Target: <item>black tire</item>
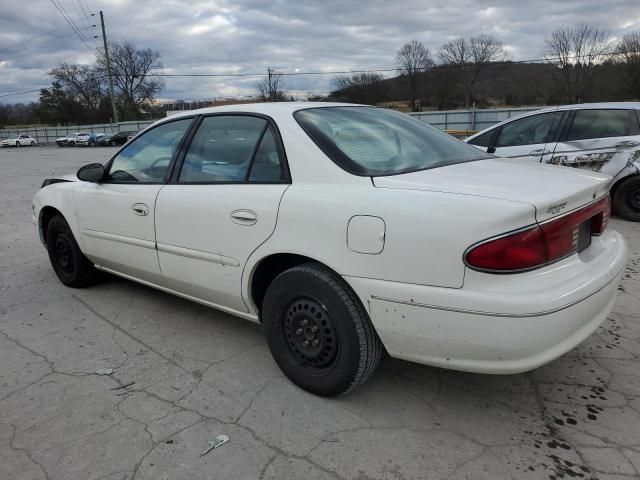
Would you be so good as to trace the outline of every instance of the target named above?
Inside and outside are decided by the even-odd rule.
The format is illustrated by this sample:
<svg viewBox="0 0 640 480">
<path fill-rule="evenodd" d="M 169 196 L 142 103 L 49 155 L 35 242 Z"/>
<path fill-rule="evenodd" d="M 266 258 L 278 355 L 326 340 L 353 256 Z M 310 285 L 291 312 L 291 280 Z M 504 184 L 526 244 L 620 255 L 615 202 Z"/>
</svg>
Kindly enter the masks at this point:
<svg viewBox="0 0 640 480">
<path fill-rule="evenodd" d="M 93 140 L 89 140 L 87 146 L 89 147 L 93 147 L 95 146 L 95 142 Z"/>
<path fill-rule="evenodd" d="M 624 219 L 636 222 L 640 222 L 640 175 L 635 175 L 622 181 L 622 183 L 616 188 L 614 196 L 614 209 L 616 214 L 624 218 Z"/>
<path fill-rule="evenodd" d="M 46 238 L 49 257 L 53 268 L 60 281 L 67 286 L 75 288 L 82 288 L 92 284 L 97 276 L 97 271 L 91 262 L 84 255 L 81 251 L 65 219 L 61 215 L 56 215 L 50 221 L 47 228 Z"/>
<path fill-rule="evenodd" d="M 283 372 L 293 383 L 310 392 L 322 396 L 333 396 L 347 393 L 363 383 L 373 374 L 381 357 L 383 346 L 371 322 L 358 297 L 339 276 L 319 264 L 307 263 L 285 271 L 273 281 L 267 290 L 262 309 L 262 320 L 269 348 L 273 357 Z"/>
<path fill-rule="evenodd" d="M 35 141 L 31 141 L 30 146 L 34 147 L 35 145 Z"/>
<path fill-rule="evenodd" d="M 75 145 L 75 142 L 69 142 L 67 145 L 70 147 L 75 147 L 76 143 Z"/>
<path fill-rule="evenodd" d="M 16 141 L 16 147 L 21 147 L 21 143 L 18 141 Z"/>
<path fill-rule="evenodd" d="M 117 145 L 115 141 L 110 141 L 109 144 L 111 146 L 115 146 Z"/>
</svg>

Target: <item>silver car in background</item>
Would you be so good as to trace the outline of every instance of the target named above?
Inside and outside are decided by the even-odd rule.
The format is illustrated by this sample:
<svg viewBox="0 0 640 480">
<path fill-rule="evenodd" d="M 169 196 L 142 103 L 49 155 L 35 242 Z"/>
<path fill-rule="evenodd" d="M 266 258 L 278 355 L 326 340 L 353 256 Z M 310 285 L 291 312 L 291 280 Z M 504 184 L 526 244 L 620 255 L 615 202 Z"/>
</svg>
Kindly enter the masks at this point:
<svg viewBox="0 0 640 480">
<path fill-rule="evenodd" d="M 612 176 L 611 193 L 614 211 L 623 218 L 634 221 L 640 221 L 640 102 L 600 103 L 572 105 L 547 108 L 509 119 L 469 137 L 464 141 L 482 150 L 497 156 L 554 164 L 600 172 Z"/>
</svg>

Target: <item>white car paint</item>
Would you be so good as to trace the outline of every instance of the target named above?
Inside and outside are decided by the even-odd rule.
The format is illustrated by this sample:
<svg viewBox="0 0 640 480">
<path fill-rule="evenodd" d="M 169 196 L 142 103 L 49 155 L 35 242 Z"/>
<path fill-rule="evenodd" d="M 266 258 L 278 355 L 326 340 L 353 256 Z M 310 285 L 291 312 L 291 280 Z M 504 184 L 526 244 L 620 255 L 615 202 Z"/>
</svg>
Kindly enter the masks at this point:
<svg viewBox="0 0 640 480">
<path fill-rule="evenodd" d="M 157 123 L 169 122 L 190 116 L 240 112 L 268 116 L 278 125 L 292 181 L 284 184 L 123 184 L 87 183 L 70 176 L 37 192 L 33 200 L 34 220 L 41 229 L 45 208 L 54 208 L 64 215 L 84 254 L 101 269 L 257 322 L 260 312 L 251 294 L 255 271 L 262 261 L 278 254 L 297 254 L 318 261 L 337 272 L 357 294 L 390 355 L 425 364 L 476 372 L 509 373 L 529 370 L 557 358 L 589 336 L 605 318 L 612 306 L 628 251 L 622 236 L 609 228 L 586 249 L 545 267 L 526 272 L 503 275 L 478 272 L 464 265 L 464 251 L 481 240 L 542 222 L 601 198 L 608 190 L 610 176 L 535 163 L 520 165 L 497 158 L 384 177 L 354 176 L 330 160 L 292 117 L 299 109 L 335 106 L 327 103 L 280 103 L 217 107 L 176 115 Z M 129 145 L 135 145 L 153 126 L 140 133 Z M 145 214 L 132 210 L 142 203 L 149 208 Z"/>
<path fill-rule="evenodd" d="M 9 138 L 4 140 L 0 141 L 0 147 L 15 146 L 33 146 L 37 145 L 37 140 L 29 135 L 17 135 L 19 136 Z"/>
<path fill-rule="evenodd" d="M 498 139 L 494 138 L 489 147 L 496 156 L 518 159 L 528 162 L 542 162 L 596 171 L 615 177 L 611 185 L 614 190 L 621 180 L 634 175 L 640 175 L 640 102 L 610 102 L 608 103 L 591 103 L 545 108 L 508 119 L 468 137 L 464 141 L 473 145 L 482 150 L 486 150 L 487 146 L 474 145 L 484 136 L 494 132 L 498 134 Z M 586 114 L 584 112 L 602 110 L 628 112 L 631 128 L 626 135 L 616 135 L 576 140 L 568 138 L 575 122 L 573 116 Z M 499 141 L 500 130 L 513 125 L 517 122 L 541 118 L 543 115 L 554 119 L 550 131 L 551 135 L 547 142 L 500 146 Z"/>
</svg>

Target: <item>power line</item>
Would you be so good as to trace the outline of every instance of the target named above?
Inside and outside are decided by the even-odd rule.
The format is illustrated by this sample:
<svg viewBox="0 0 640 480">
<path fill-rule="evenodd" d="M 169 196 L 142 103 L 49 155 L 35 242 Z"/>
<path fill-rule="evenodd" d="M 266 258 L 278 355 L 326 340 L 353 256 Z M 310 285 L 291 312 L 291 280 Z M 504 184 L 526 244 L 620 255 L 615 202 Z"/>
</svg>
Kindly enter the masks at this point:
<svg viewBox="0 0 640 480">
<path fill-rule="evenodd" d="M 279 75 L 286 76 L 309 75 L 332 75 L 362 73 L 372 73 L 397 71 L 400 69 L 396 68 L 390 68 L 359 70 L 334 71 L 318 72 L 280 72 Z M 268 73 L 263 73 L 207 74 L 166 74 L 150 73 L 144 76 L 151 77 L 215 77 L 219 78 L 230 77 L 254 77 L 258 76 L 263 77 L 268 75 Z M 512 61 L 508 60 L 487 63 L 487 65 L 535 64 L 545 62 L 550 62 L 554 60 L 560 60 L 560 57 L 547 57 L 548 58 Z M 475 64 L 465 64 L 459 65 L 451 64 L 449 65 L 438 65 L 433 67 L 429 67 L 422 70 L 426 70 L 442 68 L 458 68 Z M 42 90 L 42 88 L 37 90 L 0 95 L 0 98 L 5 97 L 24 94 Z M 601 54 L 590 56 L 608 56 L 619 55 L 619 52 L 606 52 Z M 570 55 L 563 58 L 577 58 L 577 55 Z M 640 54 L 640 50 L 636 52 L 626 52 L 629 54 Z M 101 77 L 96 77 L 93 79 L 106 78 L 106 75 Z M 53 87 L 43 87 L 44 89 Z M 321 94 L 326 92 L 317 92 Z"/>
<path fill-rule="evenodd" d="M 66 32 L 66 33 L 51 38 L 41 42 L 35 44 L 30 46 L 29 49 L 33 49 L 42 45 L 47 45 L 47 47 L 54 47 L 52 48 L 46 48 L 37 52 L 32 52 L 27 55 L 22 51 L 17 51 L 9 54 L 5 56 L 0 55 L 0 60 L 10 60 L 17 57 L 21 59 L 29 58 L 36 55 L 39 55 L 60 47 L 60 45 L 56 45 L 62 40 L 74 35 L 76 32 Z M 88 30 L 92 27 L 82 29 L 82 31 Z"/>
<path fill-rule="evenodd" d="M 89 50 L 90 52 L 94 53 L 92 49 L 78 30 L 73 21 L 62 11 L 66 12 L 66 8 L 65 10 L 61 3 L 59 7 L 55 0 L 49 0 L 63 17 L 70 27 L 76 34 Z"/>
</svg>

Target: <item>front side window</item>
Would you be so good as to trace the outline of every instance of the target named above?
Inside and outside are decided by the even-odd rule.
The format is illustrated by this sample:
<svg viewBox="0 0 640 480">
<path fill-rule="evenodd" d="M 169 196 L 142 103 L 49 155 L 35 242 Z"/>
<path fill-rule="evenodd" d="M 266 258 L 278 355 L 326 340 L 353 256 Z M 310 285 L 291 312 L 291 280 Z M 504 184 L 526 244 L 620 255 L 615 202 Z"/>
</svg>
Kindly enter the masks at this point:
<svg viewBox="0 0 640 480">
<path fill-rule="evenodd" d="M 577 110 L 570 130 L 566 140 L 569 141 L 635 135 L 640 134 L 637 120 L 632 110 L 613 109 L 603 110 Z"/>
<path fill-rule="evenodd" d="M 380 176 L 404 173 L 471 161 L 492 158 L 474 147 L 466 144 L 431 126 L 402 113 L 373 107 L 322 107 L 296 111 L 294 117 L 303 129 L 331 160 L 350 173 L 362 176 Z"/>
<path fill-rule="evenodd" d="M 529 116 L 503 125 L 495 143 L 495 147 L 508 147 L 525 145 L 542 144 L 551 141 L 554 131 L 554 127 L 557 126 L 559 118 L 562 114 L 561 112 L 553 112 Z"/>
<path fill-rule="evenodd" d="M 168 167 L 182 139 L 192 122 L 191 118 L 169 122 L 160 125 L 150 130 L 126 146 L 114 159 L 109 170 L 108 181 L 131 183 L 151 183 L 162 182 Z"/>
<path fill-rule="evenodd" d="M 468 141 L 469 144 L 482 147 L 490 147 L 492 138 L 495 134 L 495 129 L 492 129 Z"/>
<path fill-rule="evenodd" d="M 272 129 L 265 119 L 251 116 L 219 115 L 204 118 L 193 139 L 184 160 L 178 179 L 181 183 L 198 182 L 217 183 L 254 181 L 257 182 L 276 182 L 285 180 L 286 176 Z"/>
</svg>

